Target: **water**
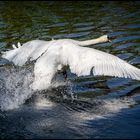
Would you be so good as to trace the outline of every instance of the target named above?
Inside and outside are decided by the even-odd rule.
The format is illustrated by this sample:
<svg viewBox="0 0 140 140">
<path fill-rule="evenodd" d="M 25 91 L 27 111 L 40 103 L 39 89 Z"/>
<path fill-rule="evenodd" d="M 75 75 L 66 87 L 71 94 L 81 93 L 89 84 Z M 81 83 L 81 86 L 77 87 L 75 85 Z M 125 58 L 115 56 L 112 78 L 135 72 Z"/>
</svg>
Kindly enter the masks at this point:
<svg viewBox="0 0 140 140">
<path fill-rule="evenodd" d="M 9 62 L 1 58 L 0 59 L 0 138 L 83 138 L 140 138 L 139 128 L 140 130 L 140 85 L 139 81 L 129 79 L 108 77 L 94 77 L 90 76 L 84 77 L 77 77 L 68 71 L 68 80 L 64 81 L 62 74 L 58 74 L 51 89 L 33 93 L 29 87 L 32 82 L 33 76 L 33 65 L 27 65 L 23 67 L 15 67 Z M 49 40 L 53 38 L 55 39 L 70 38 L 80 40 L 84 40 L 98 37 L 105 34 L 108 34 L 114 38 L 111 43 L 106 43 L 98 45 L 92 45 L 91 48 L 95 48 L 115 55 L 140 68 L 140 6 L 140 1 L 118 2 L 100 2 L 82 1 L 74 2 L 70 1 L 66 2 L 60 1 L 38 2 L 40 1 L 24 2 L 13 1 L 11 2 L 0 2 L 0 51 L 4 51 L 12 48 L 11 44 L 19 42 L 23 43 L 30 40 L 37 39 Z"/>
</svg>

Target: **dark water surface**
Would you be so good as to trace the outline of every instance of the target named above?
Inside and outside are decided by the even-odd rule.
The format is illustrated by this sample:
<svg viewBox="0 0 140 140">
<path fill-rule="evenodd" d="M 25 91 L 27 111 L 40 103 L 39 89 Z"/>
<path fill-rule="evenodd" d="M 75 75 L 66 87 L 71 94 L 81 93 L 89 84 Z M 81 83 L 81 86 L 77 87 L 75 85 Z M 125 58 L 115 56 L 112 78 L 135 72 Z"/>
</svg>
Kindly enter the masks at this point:
<svg viewBox="0 0 140 140">
<path fill-rule="evenodd" d="M 5 60 L 0 57 L 0 138 L 140 138 L 140 82 L 135 80 L 121 78 L 107 77 L 94 77 L 90 76 L 84 77 L 77 77 L 68 71 L 68 81 L 64 82 L 62 75 L 58 74 L 53 84 L 53 88 L 49 90 L 34 93 L 29 89 L 29 85 L 32 81 L 33 75 L 33 66 L 29 65 L 21 67 L 15 67 Z M 18 42 L 24 43 L 27 41 L 37 39 L 49 40 L 53 38 L 55 39 L 70 38 L 78 40 L 84 40 L 98 37 L 105 34 L 108 34 L 114 38 L 111 43 L 107 43 L 89 46 L 112 54 L 113 54 L 140 68 L 140 1 L 112 2 L 79 1 L 75 2 L 67 1 L 51 1 L 47 2 L 43 1 L 20 2 L 16 1 L 8 2 L 4 2 L 0 2 L 0 51 L 4 51 L 12 48 L 11 45 Z"/>
</svg>

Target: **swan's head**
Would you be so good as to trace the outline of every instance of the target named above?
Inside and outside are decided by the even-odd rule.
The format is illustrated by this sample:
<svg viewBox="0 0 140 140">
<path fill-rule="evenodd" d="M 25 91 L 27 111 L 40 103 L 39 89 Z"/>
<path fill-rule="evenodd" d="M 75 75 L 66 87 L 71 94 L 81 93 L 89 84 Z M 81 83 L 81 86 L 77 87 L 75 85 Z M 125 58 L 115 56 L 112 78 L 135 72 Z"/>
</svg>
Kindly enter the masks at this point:
<svg viewBox="0 0 140 140">
<path fill-rule="evenodd" d="M 107 36 L 108 42 L 113 42 L 111 40 L 115 38 L 115 37 L 108 35 Z"/>
<path fill-rule="evenodd" d="M 101 41 L 99 42 L 111 42 L 110 37 L 111 36 L 105 35 L 102 36 L 97 39 Z"/>
<path fill-rule="evenodd" d="M 97 39 L 100 40 L 102 42 L 113 42 L 111 40 L 115 38 L 109 35 L 104 35 L 99 38 Z"/>
</svg>

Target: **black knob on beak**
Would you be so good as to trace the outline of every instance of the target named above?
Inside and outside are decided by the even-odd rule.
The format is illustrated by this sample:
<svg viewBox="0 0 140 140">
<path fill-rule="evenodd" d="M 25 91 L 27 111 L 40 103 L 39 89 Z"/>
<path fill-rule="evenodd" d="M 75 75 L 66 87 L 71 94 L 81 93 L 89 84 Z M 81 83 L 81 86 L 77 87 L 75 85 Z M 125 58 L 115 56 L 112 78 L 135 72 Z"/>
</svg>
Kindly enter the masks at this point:
<svg viewBox="0 0 140 140">
<path fill-rule="evenodd" d="M 113 36 L 107 35 L 108 41 L 111 42 L 113 41 L 111 40 L 116 38 Z"/>
</svg>

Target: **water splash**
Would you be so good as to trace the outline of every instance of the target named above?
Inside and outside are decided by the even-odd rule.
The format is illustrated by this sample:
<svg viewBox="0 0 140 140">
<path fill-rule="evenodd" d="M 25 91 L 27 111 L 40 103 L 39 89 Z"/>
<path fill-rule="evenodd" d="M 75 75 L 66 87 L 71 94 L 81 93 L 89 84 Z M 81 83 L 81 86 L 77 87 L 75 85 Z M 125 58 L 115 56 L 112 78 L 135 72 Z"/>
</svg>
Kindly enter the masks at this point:
<svg viewBox="0 0 140 140">
<path fill-rule="evenodd" d="M 1 74 L 0 81 L 0 109 L 3 111 L 15 109 L 20 107 L 20 105 L 24 104 L 26 100 L 30 98 L 33 94 L 34 92 L 30 87 L 30 86 L 32 83 L 34 78 L 33 75 L 33 67 L 27 66 L 29 67 L 10 67 L 12 66 L 8 67 L 10 68 L 4 67 L 0 69 Z M 52 83 L 52 84 L 49 88 L 44 91 L 48 90 L 52 90 L 50 89 L 56 88 L 60 86 L 63 86 L 69 83 L 67 82 L 65 82 L 57 80 Z M 37 100 L 38 104 L 41 104 L 42 100 L 39 103 Z M 39 93 L 43 91 L 38 92 Z M 44 100 L 43 101 L 44 103 Z"/>
<path fill-rule="evenodd" d="M 29 86 L 33 80 L 33 76 L 32 72 L 28 69 L 27 68 L 19 69 L 12 68 L 8 69 L 4 69 L 4 71 L 1 71 L 1 77 L 0 86 L 1 84 L 0 91 L 1 91 L 0 96 L 0 108 L 2 111 L 7 110 L 9 110 L 17 108 L 26 101 L 26 99 L 30 98 L 33 93 Z"/>
</svg>

